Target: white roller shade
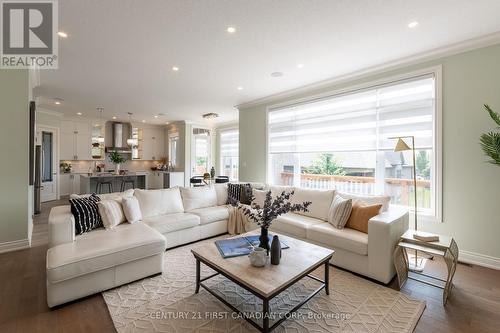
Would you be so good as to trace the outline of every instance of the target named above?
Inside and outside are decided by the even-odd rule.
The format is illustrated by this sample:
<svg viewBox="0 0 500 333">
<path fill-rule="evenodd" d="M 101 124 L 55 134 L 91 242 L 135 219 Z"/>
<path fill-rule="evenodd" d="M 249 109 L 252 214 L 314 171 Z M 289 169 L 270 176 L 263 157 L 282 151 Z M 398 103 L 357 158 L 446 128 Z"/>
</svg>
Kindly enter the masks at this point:
<svg viewBox="0 0 500 333">
<path fill-rule="evenodd" d="M 238 129 L 230 129 L 226 130 L 220 130 L 220 151 L 221 157 L 238 157 L 239 149 L 239 133 Z"/>
<path fill-rule="evenodd" d="M 432 147 L 433 127 L 433 114 L 435 99 L 434 76 L 425 76 L 369 89 L 277 109 L 271 110 L 269 114 L 269 153 L 306 152 L 365 151 L 383 149 L 392 149 L 394 144 L 393 140 L 387 140 L 388 137 L 407 135 L 415 135 L 417 148 L 423 148 Z"/>
</svg>

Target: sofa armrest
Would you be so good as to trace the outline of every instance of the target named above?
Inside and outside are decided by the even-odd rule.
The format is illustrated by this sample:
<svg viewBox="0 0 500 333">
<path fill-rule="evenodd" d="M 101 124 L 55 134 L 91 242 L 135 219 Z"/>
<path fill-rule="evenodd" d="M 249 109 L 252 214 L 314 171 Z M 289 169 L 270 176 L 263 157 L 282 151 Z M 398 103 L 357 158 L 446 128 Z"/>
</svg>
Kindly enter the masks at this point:
<svg viewBox="0 0 500 333">
<path fill-rule="evenodd" d="M 391 206 L 388 210 L 370 219 L 368 225 L 368 255 L 370 275 L 385 283 L 390 282 L 395 272 L 393 261 L 393 252 L 402 234 L 408 230 L 409 218 L 408 210 L 401 207 Z"/>
<path fill-rule="evenodd" d="M 48 221 L 49 233 L 49 248 L 53 247 L 60 244 L 73 242 L 75 239 L 75 221 L 69 205 L 64 206 L 59 206 L 52 208 L 50 212 Z"/>
</svg>

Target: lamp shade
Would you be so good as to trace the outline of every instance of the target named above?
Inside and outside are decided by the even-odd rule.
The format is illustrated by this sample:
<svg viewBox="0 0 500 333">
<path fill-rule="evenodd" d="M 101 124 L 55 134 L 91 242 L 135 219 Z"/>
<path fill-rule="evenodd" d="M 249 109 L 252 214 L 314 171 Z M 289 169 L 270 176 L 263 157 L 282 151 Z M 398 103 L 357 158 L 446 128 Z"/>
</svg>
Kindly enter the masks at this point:
<svg viewBox="0 0 500 333">
<path fill-rule="evenodd" d="M 405 142 L 402 138 L 399 138 L 396 145 L 394 149 L 394 152 L 397 152 L 411 150 L 411 149 Z"/>
</svg>

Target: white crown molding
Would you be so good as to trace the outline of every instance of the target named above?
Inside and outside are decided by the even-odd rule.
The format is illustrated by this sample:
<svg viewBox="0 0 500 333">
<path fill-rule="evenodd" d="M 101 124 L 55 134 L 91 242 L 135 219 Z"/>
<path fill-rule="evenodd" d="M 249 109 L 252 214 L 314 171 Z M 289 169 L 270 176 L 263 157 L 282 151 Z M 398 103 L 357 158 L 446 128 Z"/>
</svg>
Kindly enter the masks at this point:
<svg viewBox="0 0 500 333">
<path fill-rule="evenodd" d="M 14 241 L 0 243 L 0 253 L 8 252 L 13 251 L 29 248 L 30 246 L 30 240 L 28 239 L 24 239 L 20 240 Z"/>
<path fill-rule="evenodd" d="M 41 108 L 37 108 L 36 111 L 37 112 L 49 115 L 61 117 L 64 115 L 62 112 L 51 110 Z"/>
<path fill-rule="evenodd" d="M 485 255 L 467 251 L 459 250 L 459 261 L 462 262 L 476 265 L 493 269 L 500 270 L 500 258 Z"/>
<path fill-rule="evenodd" d="M 235 106 L 238 110 L 242 109 L 275 102 L 277 100 L 284 99 L 326 87 L 331 85 L 338 84 L 361 79 L 388 71 L 395 70 L 405 67 L 429 61 L 436 60 L 441 58 L 490 46 L 500 43 L 500 31 L 494 33 L 437 48 L 410 56 L 391 61 L 332 78 L 275 94 L 244 103 Z"/>
</svg>

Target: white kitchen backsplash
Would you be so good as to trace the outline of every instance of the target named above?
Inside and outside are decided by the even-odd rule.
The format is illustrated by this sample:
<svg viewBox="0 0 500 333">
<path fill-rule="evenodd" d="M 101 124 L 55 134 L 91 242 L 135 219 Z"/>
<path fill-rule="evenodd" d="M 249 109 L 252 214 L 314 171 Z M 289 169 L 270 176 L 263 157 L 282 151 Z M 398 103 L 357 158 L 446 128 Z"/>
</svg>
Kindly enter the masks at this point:
<svg viewBox="0 0 500 333">
<path fill-rule="evenodd" d="M 70 161 L 60 161 L 68 163 L 72 165 L 72 172 L 77 173 L 85 173 L 89 171 L 89 167 L 90 168 L 94 169 L 95 163 L 100 164 L 105 164 L 105 170 L 109 170 L 115 168 L 114 164 L 108 161 L 90 161 L 86 160 L 84 161 L 72 160 Z M 144 171 L 151 171 L 151 166 L 155 166 L 160 163 L 156 161 L 140 161 L 130 160 L 121 165 L 121 169 L 135 172 Z"/>
</svg>

